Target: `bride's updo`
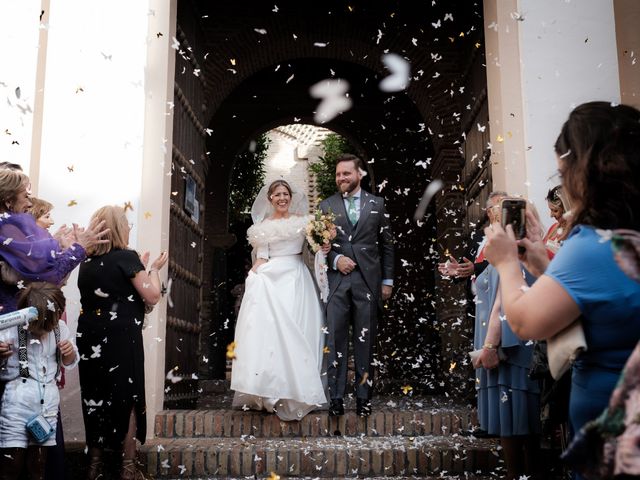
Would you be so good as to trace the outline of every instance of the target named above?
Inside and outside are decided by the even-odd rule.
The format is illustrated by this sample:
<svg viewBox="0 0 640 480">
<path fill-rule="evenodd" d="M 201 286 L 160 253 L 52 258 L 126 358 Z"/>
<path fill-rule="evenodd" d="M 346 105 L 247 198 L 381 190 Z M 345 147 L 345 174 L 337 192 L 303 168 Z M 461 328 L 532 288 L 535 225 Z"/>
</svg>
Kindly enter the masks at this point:
<svg viewBox="0 0 640 480">
<path fill-rule="evenodd" d="M 278 186 L 282 186 L 286 188 L 289 193 L 290 197 L 294 196 L 292 190 L 290 186 L 286 181 L 282 179 L 278 179 L 278 180 L 273 181 L 270 185 L 268 189 L 267 196 L 269 200 L 270 201 L 271 201 L 271 197 L 273 193 Z"/>
</svg>

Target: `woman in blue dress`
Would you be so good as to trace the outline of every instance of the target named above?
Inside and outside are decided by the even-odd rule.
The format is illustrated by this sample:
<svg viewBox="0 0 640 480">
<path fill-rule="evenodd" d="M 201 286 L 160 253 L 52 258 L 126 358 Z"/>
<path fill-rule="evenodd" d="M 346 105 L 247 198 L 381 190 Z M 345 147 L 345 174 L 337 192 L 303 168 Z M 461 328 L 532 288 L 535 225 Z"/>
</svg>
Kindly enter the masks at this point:
<svg viewBox="0 0 640 480">
<path fill-rule="evenodd" d="M 588 421 L 596 418 L 606 405 L 624 364 L 640 337 L 640 285 L 627 277 L 614 261 L 611 245 L 611 229 L 640 229 L 640 110 L 624 105 L 613 106 L 606 102 L 589 102 L 574 109 L 563 126 L 555 145 L 563 188 L 571 203 L 570 232 L 558 253 L 550 263 L 541 240 L 540 227 L 532 217 L 528 216 L 527 238 L 519 242 L 526 250 L 526 259 L 529 269 L 540 276 L 531 288 L 527 289 L 520 272 L 517 245 L 511 228 L 506 232 L 498 226 L 485 230 L 488 239 L 484 254 L 500 274 L 502 300 L 507 322 L 520 338 L 545 339 L 558 333 L 581 317 L 588 349 L 579 355 L 573 366 L 569 412 L 571 427 L 575 432 Z"/>
<path fill-rule="evenodd" d="M 475 280 L 476 298 L 476 319 L 474 333 L 474 348 L 481 353 L 473 362 L 476 369 L 476 384 L 478 400 L 478 416 L 481 429 L 494 436 L 499 436 L 503 450 L 508 479 L 530 476 L 538 470 L 540 397 L 539 385 L 528 378 L 528 368 L 531 362 L 533 350 L 533 343 L 517 338 L 507 324 L 500 319 L 502 313 L 499 289 L 500 278 L 496 269 L 489 265 Z M 499 204 L 500 198 L 490 196 L 486 206 L 491 223 L 500 222 Z M 534 278 L 526 272 L 527 283 L 533 283 Z"/>
</svg>

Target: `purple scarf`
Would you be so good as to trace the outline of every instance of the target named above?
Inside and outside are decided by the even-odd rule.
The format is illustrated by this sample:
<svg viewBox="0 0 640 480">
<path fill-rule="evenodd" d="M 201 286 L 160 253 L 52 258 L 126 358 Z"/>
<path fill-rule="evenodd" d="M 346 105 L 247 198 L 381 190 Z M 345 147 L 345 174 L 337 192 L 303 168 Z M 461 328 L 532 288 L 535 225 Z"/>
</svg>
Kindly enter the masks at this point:
<svg viewBox="0 0 640 480">
<path fill-rule="evenodd" d="M 34 218 L 30 214 L 0 213 L 0 256 L 18 272 L 21 278 L 31 281 L 44 281 L 56 284 L 60 276 L 56 266 L 56 257 L 61 251 L 59 243 L 50 235 L 48 231 L 38 226 Z"/>
</svg>

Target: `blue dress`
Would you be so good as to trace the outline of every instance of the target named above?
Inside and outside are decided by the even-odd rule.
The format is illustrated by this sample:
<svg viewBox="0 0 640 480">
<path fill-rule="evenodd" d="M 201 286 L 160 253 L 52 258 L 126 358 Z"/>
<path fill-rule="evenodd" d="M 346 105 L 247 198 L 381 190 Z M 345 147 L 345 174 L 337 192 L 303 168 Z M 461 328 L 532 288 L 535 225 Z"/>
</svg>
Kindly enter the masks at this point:
<svg viewBox="0 0 640 480">
<path fill-rule="evenodd" d="M 583 316 L 582 320 L 588 350 L 579 356 L 573 367 L 569 412 L 571 425 L 574 432 L 578 430 L 588 421 L 596 418 L 606 406 L 624 365 L 640 338 L 640 285 L 627 277 L 614 261 L 611 243 L 606 233 L 585 225 L 579 225 L 574 228 L 544 273 L 559 283 L 577 304 Z"/>
<path fill-rule="evenodd" d="M 538 383 L 529 379 L 528 374 L 533 351 L 533 342 L 518 339 L 504 320 L 501 324 L 501 343 L 500 347 L 507 358 L 501 361 L 497 368 L 489 370 L 482 368 L 476 369 L 476 385 L 478 400 L 478 416 L 481 428 L 493 435 L 504 437 L 535 434 L 540 433 L 540 392 Z M 474 349 L 481 349 L 484 344 L 491 311 L 496 298 L 499 285 L 499 277 L 497 272 L 490 264 L 476 279 L 476 312 L 474 342 Z M 531 284 L 535 280 L 525 271 L 527 284 Z"/>
</svg>

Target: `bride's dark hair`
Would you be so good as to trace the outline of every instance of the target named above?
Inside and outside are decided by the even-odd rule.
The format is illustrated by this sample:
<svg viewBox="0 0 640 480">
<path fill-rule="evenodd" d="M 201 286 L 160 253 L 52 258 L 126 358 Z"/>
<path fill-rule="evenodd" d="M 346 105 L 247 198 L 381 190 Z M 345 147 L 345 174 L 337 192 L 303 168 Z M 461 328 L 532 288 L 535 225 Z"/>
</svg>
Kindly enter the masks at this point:
<svg viewBox="0 0 640 480">
<path fill-rule="evenodd" d="M 278 186 L 282 186 L 285 187 L 288 191 L 290 196 L 292 197 L 294 195 L 290 186 L 286 181 L 282 179 L 278 179 L 271 183 L 268 189 L 267 196 L 268 199 L 271 200 L 271 196 L 275 190 Z"/>
</svg>

